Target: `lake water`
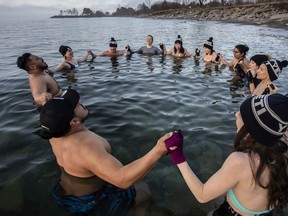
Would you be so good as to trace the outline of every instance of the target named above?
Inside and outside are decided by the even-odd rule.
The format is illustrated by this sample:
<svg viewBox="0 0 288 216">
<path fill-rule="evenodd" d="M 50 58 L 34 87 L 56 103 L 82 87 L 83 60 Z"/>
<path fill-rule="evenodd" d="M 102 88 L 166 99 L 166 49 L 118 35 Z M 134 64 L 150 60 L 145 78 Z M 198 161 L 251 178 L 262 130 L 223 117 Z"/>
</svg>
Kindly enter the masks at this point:
<svg viewBox="0 0 288 216">
<path fill-rule="evenodd" d="M 0 128 L 1 134 L 0 149 L 1 153 L 0 174 L 0 216 L 35 215 L 69 215 L 52 201 L 51 192 L 59 173 L 56 162 L 48 142 L 38 137 L 39 125 L 39 114 L 33 105 L 26 72 L 17 68 L 15 63 L 18 56 L 27 51 L 40 56 L 52 67 L 57 65 L 61 60 L 61 54 L 57 51 L 61 44 L 73 47 L 75 57 L 80 57 L 90 48 L 97 54 L 107 49 L 111 36 L 118 40 L 118 48 L 123 50 L 127 43 L 134 50 L 145 44 L 147 34 L 154 35 L 154 44 L 165 43 L 168 48 L 172 47 L 178 34 L 182 36 L 185 48 L 192 52 L 198 47 L 202 49 L 203 43 L 210 37 L 214 37 L 214 48 L 230 61 L 235 44 L 244 43 L 250 47 L 248 57 L 258 53 L 267 53 L 278 59 L 287 58 L 288 42 L 287 30 L 270 28 L 263 26 L 244 25 L 215 22 L 199 22 L 187 20 L 163 20 L 128 18 L 53 19 L 46 18 L 33 19 L 19 19 L 15 18 L 0 20 L 0 63 L 1 67 L 0 80 L 1 87 L 0 96 Z M 91 109 L 91 117 L 87 121 L 88 128 L 106 138 L 111 144 L 115 156 L 124 164 L 128 163 L 140 157 L 153 147 L 158 138 L 167 132 L 181 128 L 185 138 L 185 153 L 189 163 L 201 180 L 206 181 L 221 165 L 232 149 L 235 132 L 235 113 L 247 94 L 231 84 L 232 75 L 228 68 L 218 68 L 205 66 L 203 62 L 197 63 L 192 58 L 182 59 L 143 56 L 135 54 L 130 60 L 120 56 L 115 63 L 107 57 L 100 57 L 91 62 L 83 63 L 75 75 L 58 73 L 54 76 L 62 89 L 72 87 L 79 91 L 82 103 Z M 197 202 L 185 184 L 176 166 L 172 164 L 170 158 L 165 156 L 144 179 L 152 190 L 153 201 L 148 215 L 157 216 L 204 216 L 222 201 L 222 197 L 203 205 Z M 287 93 L 288 70 L 285 68 L 276 83 L 281 93 Z"/>
</svg>

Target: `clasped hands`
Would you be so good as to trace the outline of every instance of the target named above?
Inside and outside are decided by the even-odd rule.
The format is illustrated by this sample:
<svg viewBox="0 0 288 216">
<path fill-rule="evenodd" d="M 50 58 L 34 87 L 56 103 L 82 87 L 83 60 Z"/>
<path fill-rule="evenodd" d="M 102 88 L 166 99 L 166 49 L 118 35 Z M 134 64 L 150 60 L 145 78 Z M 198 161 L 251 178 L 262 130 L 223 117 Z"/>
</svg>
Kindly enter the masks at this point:
<svg viewBox="0 0 288 216">
<path fill-rule="evenodd" d="M 185 154 L 184 156 L 183 149 L 183 141 L 184 139 L 181 130 L 179 129 L 178 131 L 174 131 L 171 137 L 170 137 L 166 140 L 165 141 L 165 145 L 169 153 L 174 164 L 179 164 L 186 161 Z"/>
</svg>

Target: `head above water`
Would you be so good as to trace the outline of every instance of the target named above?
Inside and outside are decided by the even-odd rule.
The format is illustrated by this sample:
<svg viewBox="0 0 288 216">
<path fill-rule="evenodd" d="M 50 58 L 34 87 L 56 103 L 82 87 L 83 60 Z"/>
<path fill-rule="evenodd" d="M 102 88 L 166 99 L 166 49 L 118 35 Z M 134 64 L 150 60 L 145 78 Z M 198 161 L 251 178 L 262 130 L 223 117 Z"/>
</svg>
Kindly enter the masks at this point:
<svg viewBox="0 0 288 216">
<path fill-rule="evenodd" d="M 210 37 L 204 44 L 203 46 L 211 50 L 213 50 L 213 37 Z"/>
<path fill-rule="evenodd" d="M 256 96 L 249 98 L 242 103 L 240 107 L 240 111 L 244 126 L 249 133 L 255 140 L 263 145 L 268 146 L 272 146 L 283 136 L 287 129 L 288 125 L 288 97 L 280 94 L 272 94 L 266 95 Z"/>
<path fill-rule="evenodd" d="M 72 50 L 71 47 L 63 45 L 62 44 L 59 48 L 59 52 L 63 55 L 61 56 L 65 56 L 68 50 Z"/>
<path fill-rule="evenodd" d="M 109 47 L 117 47 L 117 41 L 112 37 L 109 43 Z"/>
<path fill-rule="evenodd" d="M 284 60 L 285 61 L 272 60 L 268 61 L 261 62 L 266 66 L 270 80 L 272 81 L 277 80 L 279 76 L 282 71 L 283 67 L 287 67 L 288 63 L 288 61 Z"/>
<path fill-rule="evenodd" d="M 254 61 L 258 68 L 260 66 L 262 62 L 270 60 L 270 56 L 262 54 L 257 54 L 259 55 L 255 55 L 250 58 L 250 61 Z"/>
<path fill-rule="evenodd" d="M 246 56 L 248 51 L 249 51 L 249 47 L 247 45 L 239 44 L 237 45 L 236 45 L 234 49 L 234 53 L 239 52 L 243 58 L 244 57 Z"/>
<path fill-rule="evenodd" d="M 49 139 L 53 137 L 60 137 L 66 134 L 70 129 L 70 123 L 74 116 L 74 110 L 78 103 L 80 98 L 78 92 L 72 89 L 67 89 L 69 90 L 64 91 L 61 97 L 56 97 L 52 99 L 45 103 L 41 110 L 40 114 L 41 132 L 41 136 L 44 138 Z"/>
<path fill-rule="evenodd" d="M 175 44 L 177 44 L 177 43 L 181 45 L 182 47 L 183 44 L 182 39 L 180 35 L 178 35 L 175 41 Z"/>
<path fill-rule="evenodd" d="M 17 62 L 16 63 L 19 68 L 27 71 L 29 70 L 28 63 L 30 60 L 30 56 L 33 54 L 29 53 L 24 53 L 23 55 L 18 57 L 17 60 Z"/>
<path fill-rule="evenodd" d="M 48 65 L 47 64 L 43 59 L 43 58 L 37 56 L 30 53 L 24 53 L 24 54 L 18 57 L 16 63 L 19 68 L 24 70 L 28 72 L 30 75 L 30 73 L 34 73 L 36 70 L 36 73 L 41 72 L 42 72 L 47 69 L 48 69 Z"/>
</svg>

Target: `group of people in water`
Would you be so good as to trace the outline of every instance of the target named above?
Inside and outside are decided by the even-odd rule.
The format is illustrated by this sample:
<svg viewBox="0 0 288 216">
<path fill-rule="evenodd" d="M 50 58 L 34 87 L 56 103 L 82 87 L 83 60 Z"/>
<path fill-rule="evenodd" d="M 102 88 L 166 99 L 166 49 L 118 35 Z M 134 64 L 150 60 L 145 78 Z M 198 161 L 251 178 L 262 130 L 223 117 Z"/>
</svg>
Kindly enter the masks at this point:
<svg viewBox="0 0 288 216">
<path fill-rule="evenodd" d="M 72 49 L 68 46 L 60 46 L 59 51 L 63 56 L 63 61 L 53 69 L 49 68 L 42 58 L 30 53 L 25 53 L 17 58 L 18 67 L 27 71 L 32 95 L 35 103 L 40 113 L 41 131 L 41 136 L 49 141 L 62 174 L 53 191 L 53 196 L 58 204 L 69 212 L 82 215 L 115 216 L 130 214 L 140 216 L 146 214 L 151 193 L 148 185 L 141 181 L 156 164 L 163 155 L 169 154 L 173 162 L 179 169 L 188 187 L 199 202 L 204 203 L 225 194 L 225 199 L 219 208 L 210 213 L 214 216 L 248 216 L 253 215 L 270 216 L 288 206 L 288 145 L 287 138 L 288 116 L 288 96 L 277 93 L 278 89 L 272 82 L 278 78 L 283 68 L 287 66 L 287 61 L 272 60 L 269 56 L 260 54 L 252 56 L 249 61 L 246 56 L 249 49 L 246 45 L 237 45 L 234 49 L 234 58 L 229 62 L 213 49 L 213 38 L 209 38 L 203 45 L 204 54 L 200 57 L 200 52 L 197 48 L 191 55 L 184 47 L 181 37 L 177 37 L 174 47 L 168 51 L 162 43 L 159 49 L 153 45 L 153 36 L 147 35 L 146 45 L 133 52 L 128 45 L 123 52 L 117 50 L 117 42 L 112 38 L 109 44 L 110 49 L 101 53 L 100 56 L 111 56 L 130 55 L 134 53 L 154 55 L 172 55 L 176 57 L 191 57 L 216 64 L 227 64 L 240 77 L 248 83 L 251 93 L 251 97 L 247 98 L 240 106 L 236 115 L 236 134 L 234 142 L 234 150 L 225 161 L 220 169 L 204 183 L 195 174 L 187 162 L 183 149 L 184 143 L 184 136 L 180 130 L 165 134 L 158 140 L 153 148 L 143 156 L 128 164 L 124 165 L 113 155 L 111 147 L 107 140 L 86 128 L 84 123 L 91 111 L 80 102 L 80 96 L 76 90 L 72 89 L 62 90 L 49 72 L 55 72 L 67 69 L 72 70 L 78 67 L 90 54 L 92 58 L 98 57 L 89 49 L 82 58 L 75 61 Z"/>
</svg>

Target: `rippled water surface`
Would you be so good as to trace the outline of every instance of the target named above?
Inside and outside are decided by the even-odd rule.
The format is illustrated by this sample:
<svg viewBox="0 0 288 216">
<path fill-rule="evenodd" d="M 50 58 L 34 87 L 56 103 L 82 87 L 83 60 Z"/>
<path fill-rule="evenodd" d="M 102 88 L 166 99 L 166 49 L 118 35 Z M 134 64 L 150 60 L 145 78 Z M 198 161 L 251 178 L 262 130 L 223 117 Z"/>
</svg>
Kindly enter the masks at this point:
<svg viewBox="0 0 288 216">
<path fill-rule="evenodd" d="M 145 44 L 147 34 L 154 35 L 154 44 L 165 43 L 168 48 L 172 47 L 178 34 L 182 36 L 185 48 L 192 52 L 197 48 L 202 48 L 203 43 L 210 37 L 214 37 L 214 48 L 228 60 L 232 59 L 232 50 L 237 43 L 246 43 L 250 48 L 248 58 L 257 53 L 267 53 L 276 58 L 282 59 L 287 56 L 288 44 L 287 30 L 258 26 L 182 20 L 162 20 L 127 18 L 55 19 L 12 19 L 0 20 L 0 48 L 1 82 L 0 101 L 1 105 L 0 116 L 0 127 L 1 135 L 0 148 L 1 154 L 0 173 L 0 215 L 69 215 L 55 205 L 51 197 L 51 190 L 59 174 L 56 162 L 48 142 L 38 137 L 39 123 L 39 115 L 33 104 L 31 96 L 26 72 L 17 68 L 15 62 L 17 57 L 27 51 L 40 56 L 52 67 L 57 65 L 62 59 L 58 49 L 61 44 L 72 46 L 75 58 L 82 56 L 87 49 L 92 49 L 96 54 L 108 48 L 111 36 L 118 40 L 118 48 L 123 49 L 128 43 L 134 50 Z M 205 66 L 203 62 L 198 63 L 191 59 L 174 59 L 168 56 L 164 58 L 160 56 L 148 57 L 135 54 L 129 59 L 120 56 L 116 62 L 107 57 L 100 57 L 91 62 L 83 63 L 75 74 L 56 73 L 55 78 L 62 88 L 72 87 L 80 92 L 82 102 L 91 109 L 91 117 L 87 121 L 87 126 L 110 142 L 115 156 L 125 165 L 143 155 L 154 146 L 158 138 L 168 131 L 182 128 L 185 138 L 185 153 L 189 163 L 201 180 L 205 181 L 219 168 L 232 148 L 235 131 L 235 113 L 247 94 L 231 84 L 232 74 L 226 67 Z M 153 201 L 149 215 L 162 216 L 166 215 L 185 216 L 204 216 L 221 202 L 222 197 L 207 204 L 199 204 L 188 189 L 176 167 L 171 163 L 170 158 L 165 156 L 144 179 L 152 190 Z M 287 93 L 287 69 L 285 69 L 276 83 L 282 93 Z"/>
</svg>

